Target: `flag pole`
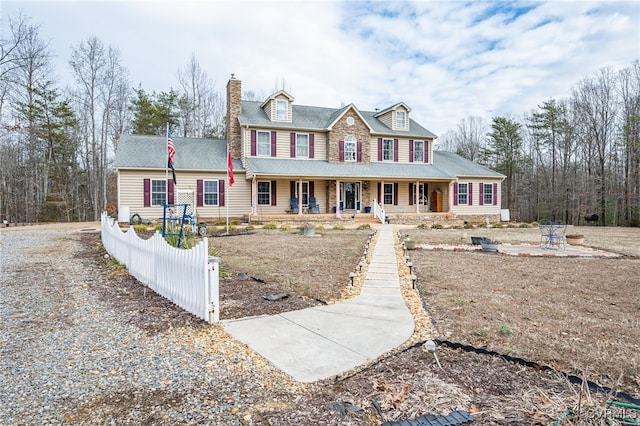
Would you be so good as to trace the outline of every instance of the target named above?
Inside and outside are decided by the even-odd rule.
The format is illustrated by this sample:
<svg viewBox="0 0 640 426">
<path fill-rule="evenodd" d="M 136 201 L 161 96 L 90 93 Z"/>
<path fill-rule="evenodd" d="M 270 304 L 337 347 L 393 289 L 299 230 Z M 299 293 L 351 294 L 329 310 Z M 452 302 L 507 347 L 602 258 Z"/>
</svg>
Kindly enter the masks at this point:
<svg viewBox="0 0 640 426">
<path fill-rule="evenodd" d="M 224 203 L 224 204 L 227 210 L 227 235 L 229 232 L 229 192 L 226 187 L 224 193 L 225 198 Z M 227 142 L 227 153 L 226 157 L 227 167 L 227 179 L 224 180 L 225 187 L 229 181 L 229 145 Z"/>
<path fill-rule="evenodd" d="M 165 194 L 165 204 L 168 204 L 168 160 L 169 156 L 168 147 L 169 123 L 167 121 L 166 125 L 165 142 L 165 148 L 167 157 L 167 161 L 165 161 L 165 185 L 166 189 Z"/>
</svg>

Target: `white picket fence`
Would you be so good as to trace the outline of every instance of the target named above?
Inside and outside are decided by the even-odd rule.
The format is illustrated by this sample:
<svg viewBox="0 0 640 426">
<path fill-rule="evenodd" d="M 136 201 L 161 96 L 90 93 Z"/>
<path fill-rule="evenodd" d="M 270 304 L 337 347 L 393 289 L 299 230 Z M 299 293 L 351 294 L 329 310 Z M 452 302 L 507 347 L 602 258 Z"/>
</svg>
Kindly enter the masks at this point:
<svg viewBox="0 0 640 426">
<path fill-rule="evenodd" d="M 219 321 L 219 258 L 208 256 L 208 241 L 206 237 L 194 247 L 188 250 L 175 248 L 166 242 L 160 233 L 156 233 L 152 238 L 145 240 L 138 237 L 132 226 L 125 232 L 121 231 L 116 220 L 102 213 L 101 220 L 102 243 L 109 254 L 126 266 L 130 274 L 157 293 L 200 318 L 210 323 Z"/>
<path fill-rule="evenodd" d="M 373 212 L 375 217 L 379 219 L 382 224 L 386 223 L 386 216 L 385 211 L 379 203 L 374 199 L 372 205 L 373 203 Z"/>
</svg>

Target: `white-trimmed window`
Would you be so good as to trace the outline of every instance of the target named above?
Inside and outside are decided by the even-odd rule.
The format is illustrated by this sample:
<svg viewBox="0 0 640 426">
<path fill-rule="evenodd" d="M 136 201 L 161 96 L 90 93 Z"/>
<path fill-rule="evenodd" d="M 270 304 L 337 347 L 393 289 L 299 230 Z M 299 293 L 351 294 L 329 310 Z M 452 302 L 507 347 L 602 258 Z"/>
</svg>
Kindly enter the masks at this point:
<svg viewBox="0 0 640 426">
<path fill-rule="evenodd" d="M 414 141 L 413 144 L 413 161 L 416 162 L 424 162 L 424 149 L 425 145 L 424 141 Z"/>
<path fill-rule="evenodd" d="M 406 127 L 406 112 L 404 111 L 396 111 L 396 127 L 399 129 L 405 129 Z"/>
<path fill-rule="evenodd" d="M 385 205 L 390 205 L 394 204 L 394 184 L 392 183 L 385 183 L 384 186 L 383 201 Z"/>
<path fill-rule="evenodd" d="M 492 205 L 494 200 L 493 185 L 491 184 L 485 183 L 483 186 L 483 204 L 486 205 Z"/>
<path fill-rule="evenodd" d="M 346 161 L 353 162 L 357 161 L 357 142 L 355 137 L 351 135 L 346 135 L 344 142 L 344 160 Z"/>
<path fill-rule="evenodd" d="M 394 140 L 392 139 L 383 139 L 383 160 L 386 161 L 393 161 L 394 159 Z"/>
<path fill-rule="evenodd" d="M 151 206 L 160 206 L 166 203 L 166 186 L 167 180 L 151 180 Z"/>
<path fill-rule="evenodd" d="M 257 155 L 262 156 L 271 156 L 271 136 L 270 132 L 266 131 L 257 131 Z"/>
<path fill-rule="evenodd" d="M 302 184 L 302 192 L 301 203 L 304 207 L 308 205 L 309 193 L 309 182 L 307 181 L 303 181 Z M 298 193 L 299 186 L 299 182 L 296 181 L 295 184 L 294 196 L 299 200 L 300 200 Z"/>
<path fill-rule="evenodd" d="M 218 205 L 218 199 L 219 199 L 218 195 L 219 181 L 217 180 L 203 180 L 203 200 L 205 206 L 214 206 Z"/>
<path fill-rule="evenodd" d="M 288 102 L 285 100 L 278 99 L 277 101 L 276 99 L 276 119 L 279 120 L 287 120 L 288 118 Z"/>
<path fill-rule="evenodd" d="M 257 181 L 257 204 L 263 206 L 267 205 L 271 205 L 271 181 Z"/>
<path fill-rule="evenodd" d="M 309 134 L 297 133 L 296 136 L 296 157 L 309 158 Z"/>
<path fill-rule="evenodd" d="M 467 205 L 468 203 L 468 183 L 458 183 L 458 205 Z"/>
</svg>

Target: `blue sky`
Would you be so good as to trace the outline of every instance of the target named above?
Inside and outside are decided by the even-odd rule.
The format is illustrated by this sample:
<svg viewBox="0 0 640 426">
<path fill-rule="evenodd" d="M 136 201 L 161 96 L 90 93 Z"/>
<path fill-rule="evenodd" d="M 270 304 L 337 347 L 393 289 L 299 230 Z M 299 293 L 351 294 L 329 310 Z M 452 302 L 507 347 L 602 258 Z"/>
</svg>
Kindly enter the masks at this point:
<svg viewBox="0 0 640 426">
<path fill-rule="evenodd" d="M 21 11 L 40 27 L 40 35 L 51 43 L 58 77 L 68 83 L 68 62 L 73 46 L 93 35 L 120 51 L 133 86 L 141 85 L 146 91 L 165 91 L 177 86 L 177 73 L 194 53 L 219 92 L 223 92 L 231 72 L 242 81 L 243 89 L 267 96 L 283 83 L 298 104 L 334 107 L 352 103 L 364 111 L 404 102 L 412 108 L 411 117 L 438 135 L 456 126 L 461 119 L 473 115 L 490 120 L 492 116 L 510 114 L 516 116 L 530 111 L 547 99 L 568 97 L 575 83 L 605 67 L 624 68 L 640 57 L 640 1 L 554 1 L 548 2 L 446 1 L 394 2 L 336 1 L 28 1 L 1 0 L 2 31 L 6 29 L 6 18 Z"/>
</svg>

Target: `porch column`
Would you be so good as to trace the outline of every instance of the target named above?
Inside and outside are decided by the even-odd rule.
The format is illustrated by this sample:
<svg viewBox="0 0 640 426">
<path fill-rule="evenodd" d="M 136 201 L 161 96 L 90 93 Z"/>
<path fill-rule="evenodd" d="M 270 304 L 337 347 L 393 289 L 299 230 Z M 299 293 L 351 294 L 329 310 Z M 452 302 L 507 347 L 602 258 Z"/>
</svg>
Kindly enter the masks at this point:
<svg viewBox="0 0 640 426">
<path fill-rule="evenodd" d="M 420 214 L 421 201 L 418 196 L 419 194 L 419 181 L 416 181 L 415 185 L 414 186 L 414 194 L 412 194 L 414 198 L 414 201 L 416 209 L 416 214 Z"/>
<path fill-rule="evenodd" d="M 257 196 L 258 198 L 257 191 L 257 181 L 255 176 L 254 176 L 251 183 L 252 192 L 251 197 L 251 214 L 254 215 L 257 213 Z"/>
<path fill-rule="evenodd" d="M 340 181 L 338 180 L 336 180 L 336 218 L 341 218 L 340 205 Z"/>
<path fill-rule="evenodd" d="M 297 190 L 298 196 L 298 215 L 302 215 L 303 214 L 302 189 L 303 183 L 302 185 L 302 180 L 300 179 L 297 184 L 298 186 L 298 192 Z"/>
</svg>

